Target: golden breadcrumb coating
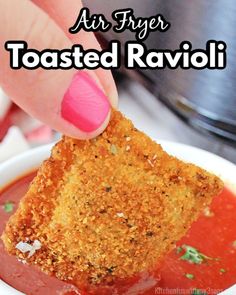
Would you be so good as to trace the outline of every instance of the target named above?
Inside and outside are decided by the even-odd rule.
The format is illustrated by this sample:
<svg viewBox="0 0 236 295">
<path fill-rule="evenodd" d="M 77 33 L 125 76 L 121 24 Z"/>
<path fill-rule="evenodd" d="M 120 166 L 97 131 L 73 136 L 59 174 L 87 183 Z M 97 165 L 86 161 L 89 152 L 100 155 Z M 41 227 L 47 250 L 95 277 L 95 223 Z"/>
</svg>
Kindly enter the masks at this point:
<svg viewBox="0 0 236 295">
<path fill-rule="evenodd" d="M 192 222 L 196 220 L 202 209 L 210 204 L 212 197 L 216 196 L 222 188 L 222 182 L 215 176 L 194 165 L 185 163 L 167 154 L 162 148 L 143 133 L 137 130 L 130 121 L 124 118 L 120 112 L 113 111 L 110 123 L 106 130 L 95 139 L 84 141 L 65 137 L 53 148 L 51 157 L 42 165 L 28 192 L 22 200 L 16 213 L 10 218 L 2 238 L 9 253 L 38 266 L 45 272 L 66 281 L 73 281 L 76 285 L 87 284 L 110 283 L 115 280 L 130 277 L 154 266 L 173 248 L 176 242 L 186 233 Z M 37 240 L 41 243 L 41 247 L 30 258 L 28 252 L 23 253 L 15 247 L 20 242 L 31 244 Z"/>
</svg>

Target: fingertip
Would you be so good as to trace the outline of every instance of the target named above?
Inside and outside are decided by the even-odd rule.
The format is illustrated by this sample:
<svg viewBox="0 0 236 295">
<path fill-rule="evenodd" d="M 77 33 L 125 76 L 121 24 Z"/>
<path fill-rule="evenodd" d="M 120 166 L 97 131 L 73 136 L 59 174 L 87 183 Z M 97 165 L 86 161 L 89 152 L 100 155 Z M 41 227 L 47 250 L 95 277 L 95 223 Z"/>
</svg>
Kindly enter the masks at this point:
<svg viewBox="0 0 236 295">
<path fill-rule="evenodd" d="M 115 109 L 118 109 L 118 101 L 119 101 L 118 97 L 118 93 L 115 87 L 108 95 L 108 97 L 112 107 Z"/>
<path fill-rule="evenodd" d="M 101 125 L 101 126 L 98 127 L 98 129 L 92 132 L 88 133 L 83 133 L 82 136 L 83 138 L 81 139 L 90 139 L 94 138 L 98 136 L 102 133 L 104 132 L 104 131 L 107 127 L 109 123 L 111 115 L 111 110 L 110 110 L 107 115 L 105 119 Z"/>
<path fill-rule="evenodd" d="M 62 119 L 58 124 L 57 129 L 59 132 L 65 135 L 76 139 L 83 140 L 87 140 L 92 139 L 100 135 L 107 127 L 109 123 L 111 115 L 111 111 L 109 111 L 105 119 L 101 125 L 95 130 L 91 132 L 85 132 L 76 127 L 72 124 L 67 121 Z"/>
<path fill-rule="evenodd" d="M 110 71 L 102 69 L 97 69 L 95 70 L 85 70 L 86 73 L 95 81 L 97 85 L 104 93 L 107 97 L 109 101 L 112 108 L 117 109 L 118 107 L 118 92 L 112 75 Z"/>
<path fill-rule="evenodd" d="M 108 98 L 94 80 L 87 72 L 83 71 L 78 71 L 73 78 L 71 83 L 64 96 L 61 103 L 61 117 L 84 133 L 89 134 L 96 132 L 102 128 L 107 122 L 108 115 L 111 109 L 111 104 Z"/>
</svg>

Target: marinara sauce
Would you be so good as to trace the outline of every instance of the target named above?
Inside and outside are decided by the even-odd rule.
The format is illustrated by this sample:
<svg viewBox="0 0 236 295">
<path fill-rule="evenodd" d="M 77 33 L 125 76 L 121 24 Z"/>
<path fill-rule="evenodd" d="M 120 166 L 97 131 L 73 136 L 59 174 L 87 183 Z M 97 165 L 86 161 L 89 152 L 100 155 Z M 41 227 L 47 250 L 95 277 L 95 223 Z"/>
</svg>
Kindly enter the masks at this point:
<svg viewBox="0 0 236 295">
<path fill-rule="evenodd" d="M 123 294 L 130 295 L 142 294 L 149 295 L 160 294 L 164 295 L 171 294 L 217 294 L 236 283 L 236 196 L 231 192 L 226 187 L 219 196 L 215 197 L 210 207 L 205 210 L 197 221 L 192 226 L 185 237 L 178 242 L 176 248 L 166 256 L 160 267 L 152 277 L 143 281 L 139 277 L 127 281 L 125 285 L 125 294 L 121 291 L 117 295 Z M 86 294 L 86 292 L 78 289 L 74 286 L 47 275 L 36 268 L 19 262 L 16 258 L 8 255 L 4 249 L 2 241 L 0 241 L 0 278 L 8 284 L 20 291 L 26 294 L 49 295 L 56 295 L 64 294 L 68 295 L 77 294 Z M 17 180 L 0 192 L 0 235 L 3 231 L 6 223 L 9 218 L 16 210 L 20 199 L 26 192 L 32 179 L 36 173 L 34 172 Z M 147 292 L 139 292 L 143 284 L 152 285 Z M 122 286 L 117 286 L 118 290 L 122 290 Z M 96 294 L 102 295 L 102 290 Z"/>
</svg>

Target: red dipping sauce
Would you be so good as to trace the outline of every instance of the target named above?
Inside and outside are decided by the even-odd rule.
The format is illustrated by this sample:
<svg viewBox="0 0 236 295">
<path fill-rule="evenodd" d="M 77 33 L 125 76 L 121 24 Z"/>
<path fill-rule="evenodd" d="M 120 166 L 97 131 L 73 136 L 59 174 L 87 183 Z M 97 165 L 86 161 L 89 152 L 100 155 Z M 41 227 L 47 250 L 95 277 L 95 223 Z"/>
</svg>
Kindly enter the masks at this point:
<svg viewBox="0 0 236 295">
<path fill-rule="evenodd" d="M 229 190 L 224 189 L 220 196 L 214 198 L 211 206 L 208 211 L 204 212 L 198 220 L 194 223 L 186 236 L 177 244 L 177 248 L 167 255 L 159 269 L 153 277 L 161 279 L 158 283 L 154 282 L 153 287 L 144 293 L 138 293 L 138 279 L 130 280 L 130 287 L 128 292 L 115 293 L 118 295 L 124 294 L 129 295 L 143 294 L 148 295 L 160 294 L 165 295 L 169 294 L 217 294 L 236 283 L 236 197 Z M 61 281 L 53 277 L 49 277 L 34 267 L 22 264 L 14 257 L 9 256 L 5 251 L 2 241 L 0 241 L 0 279 L 1 279 L 16 289 L 28 295 L 32 294 L 43 295 L 59 295 L 86 294 L 85 292 L 81 292 L 74 286 Z M 14 213 L 22 196 L 26 193 L 30 182 L 36 174 L 32 173 L 7 186 L 0 194 L 0 234 L 3 232 L 5 225 L 11 214 Z M 190 260 L 182 260 L 181 258 L 186 252 L 186 248 L 182 248 L 183 245 L 191 246 L 209 258 L 205 259 L 199 264 L 190 263 Z M 153 279 L 146 280 L 142 284 L 152 283 Z M 102 291 L 97 291 L 98 295 L 102 295 Z M 11 206 L 6 206 L 7 202 Z M 122 285 L 118 289 L 122 290 Z M 196 292 L 201 290 L 202 293 Z"/>
</svg>

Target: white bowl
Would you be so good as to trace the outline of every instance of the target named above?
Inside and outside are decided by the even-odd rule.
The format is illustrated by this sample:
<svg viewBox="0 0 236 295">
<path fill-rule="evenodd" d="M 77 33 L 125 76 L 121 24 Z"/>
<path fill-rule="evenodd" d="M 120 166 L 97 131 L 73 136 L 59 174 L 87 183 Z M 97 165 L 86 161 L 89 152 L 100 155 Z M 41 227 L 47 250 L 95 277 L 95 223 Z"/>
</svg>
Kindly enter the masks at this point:
<svg viewBox="0 0 236 295">
<path fill-rule="evenodd" d="M 215 155 L 203 150 L 193 147 L 177 143 L 162 141 L 161 143 L 163 147 L 168 153 L 173 155 L 185 161 L 194 163 L 221 177 L 225 182 L 228 187 L 236 191 L 236 166 L 228 161 Z M 22 154 L 15 157 L 5 162 L 0 165 L 0 188 L 5 186 L 13 181 L 20 176 L 26 174 L 34 169 L 38 168 L 42 161 L 49 157 L 52 145 L 47 145 L 34 149 Z M 9 295 L 16 295 L 23 294 L 0 280 L 0 294 Z M 231 295 L 236 294 L 236 285 L 226 290 L 222 294 L 227 295 Z"/>
</svg>

